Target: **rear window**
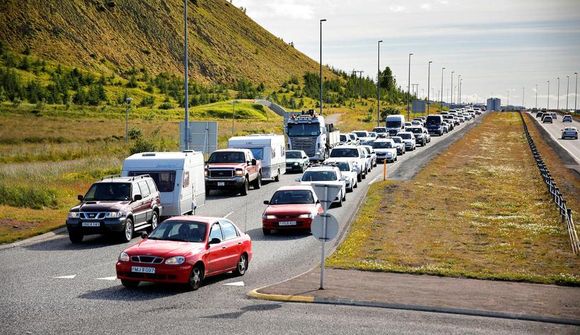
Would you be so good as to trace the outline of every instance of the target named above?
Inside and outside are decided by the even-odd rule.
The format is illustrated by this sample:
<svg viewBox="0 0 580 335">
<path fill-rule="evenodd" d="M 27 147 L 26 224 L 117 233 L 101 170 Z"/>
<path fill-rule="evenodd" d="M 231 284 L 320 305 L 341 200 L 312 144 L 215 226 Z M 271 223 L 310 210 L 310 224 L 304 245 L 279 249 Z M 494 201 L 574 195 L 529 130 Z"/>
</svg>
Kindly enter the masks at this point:
<svg viewBox="0 0 580 335">
<path fill-rule="evenodd" d="M 221 221 L 220 224 L 222 229 L 222 233 L 224 238 L 224 241 L 230 240 L 236 238 L 238 235 L 237 231 L 233 224 L 227 221 Z"/>
<path fill-rule="evenodd" d="M 435 116 L 431 115 L 427 117 L 427 121 L 425 122 L 429 125 L 436 124 L 441 124 L 442 120 L 442 116 Z"/>
<path fill-rule="evenodd" d="M 335 181 L 338 179 L 335 171 L 307 171 L 303 174 L 302 181 L 306 182 L 311 181 Z"/>
<path fill-rule="evenodd" d="M 148 197 L 151 193 L 147 184 L 145 181 L 139 181 L 138 184 L 138 186 L 140 190 L 142 197 L 144 198 Z"/>
<path fill-rule="evenodd" d="M 331 150 L 330 157 L 359 157 L 359 153 L 357 149 L 355 148 L 336 148 Z"/>
<path fill-rule="evenodd" d="M 176 171 L 129 171 L 128 176 L 135 176 L 143 174 L 149 174 L 154 181 L 157 186 L 158 192 L 173 192 L 175 183 Z"/>
</svg>

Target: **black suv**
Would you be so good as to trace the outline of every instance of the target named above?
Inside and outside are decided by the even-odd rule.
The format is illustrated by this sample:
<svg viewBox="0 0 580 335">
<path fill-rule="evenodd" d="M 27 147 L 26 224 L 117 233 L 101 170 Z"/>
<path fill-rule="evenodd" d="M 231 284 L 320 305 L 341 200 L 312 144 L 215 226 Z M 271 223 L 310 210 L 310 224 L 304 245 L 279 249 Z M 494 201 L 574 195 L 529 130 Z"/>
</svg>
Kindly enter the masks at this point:
<svg viewBox="0 0 580 335">
<path fill-rule="evenodd" d="M 70 210 L 66 223 L 71 243 L 78 243 L 82 242 L 84 235 L 97 234 L 106 234 L 110 233 L 118 235 L 122 241 L 127 242 L 131 240 L 135 231 L 147 228 L 151 230 L 156 229 L 162 209 L 159 193 L 154 181 L 148 174 L 132 177 L 112 177 L 106 178 L 93 184 L 84 197 L 79 194 L 78 199 L 82 202 Z"/>
</svg>

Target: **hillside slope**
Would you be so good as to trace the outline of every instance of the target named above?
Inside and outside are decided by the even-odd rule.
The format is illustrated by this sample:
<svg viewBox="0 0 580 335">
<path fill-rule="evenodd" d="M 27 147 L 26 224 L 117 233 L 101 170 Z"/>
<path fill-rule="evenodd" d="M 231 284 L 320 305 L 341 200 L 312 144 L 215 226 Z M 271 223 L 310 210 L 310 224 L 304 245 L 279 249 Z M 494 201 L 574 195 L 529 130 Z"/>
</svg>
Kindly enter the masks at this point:
<svg viewBox="0 0 580 335">
<path fill-rule="evenodd" d="M 28 48 L 35 55 L 64 64 L 77 66 L 106 73 L 122 73 L 132 67 L 145 68 L 153 74 L 165 71 L 176 74 L 182 73 L 183 33 L 183 2 L 179 0 L 37 0 L 33 1 L 5 0 L 0 3 L 0 39 L 10 49 L 22 52 Z M 190 77 L 201 82 L 232 83 L 242 78 L 272 86 L 279 84 L 293 75 L 300 77 L 307 71 L 317 72 L 319 64 L 261 27 L 238 8 L 224 0 L 190 0 L 188 8 Z"/>
</svg>

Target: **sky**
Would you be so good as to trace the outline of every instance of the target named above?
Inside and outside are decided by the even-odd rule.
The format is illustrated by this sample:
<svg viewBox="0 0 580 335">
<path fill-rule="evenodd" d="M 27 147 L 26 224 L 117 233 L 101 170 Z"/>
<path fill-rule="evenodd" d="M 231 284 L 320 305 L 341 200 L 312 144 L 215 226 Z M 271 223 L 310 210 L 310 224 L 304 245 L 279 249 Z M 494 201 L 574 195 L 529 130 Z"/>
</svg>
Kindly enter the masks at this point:
<svg viewBox="0 0 580 335">
<path fill-rule="evenodd" d="M 295 47 L 313 59 L 319 62 L 319 19 L 328 19 L 323 24 L 323 64 L 349 72 L 356 70 L 364 71 L 363 75 L 376 79 L 377 71 L 377 40 L 383 40 L 380 47 L 380 69 L 390 65 L 400 86 L 407 90 L 409 57 L 411 52 L 411 84 L 418 84 L 418 96 L 427 96 L 428 63 L 431 59 L 431 98 L 435 95 L 440 99 L 442 66 L 446 68 L 443 73 L 443 100 L 450 101 L 451 72 L 453 70 L 454 102 L 457 98 L 458 74 L 462 79 L 462 101 L 469 102 L 483 101 L 491 96 L 502 98 L 502 105 L 509 99 L 510 104 L 536 107 L 536 86 L 539 108 L 546 107 L 548 100 L 552 109 L 558 105 L 557 77 L 560 77 L 560 108 L 565 108 L 568 75 L 569 79 L 569 108 L 574 108 L 575 72 L 580 72 L 580 0 L 330 0 L 233 0 L 234 5 L 246 8 L 248 16 L 276 36 L 287 42 L 293 42 Z M 548 84 L 550 80 L 550 94 L 548 99 Z"/>
</svg>

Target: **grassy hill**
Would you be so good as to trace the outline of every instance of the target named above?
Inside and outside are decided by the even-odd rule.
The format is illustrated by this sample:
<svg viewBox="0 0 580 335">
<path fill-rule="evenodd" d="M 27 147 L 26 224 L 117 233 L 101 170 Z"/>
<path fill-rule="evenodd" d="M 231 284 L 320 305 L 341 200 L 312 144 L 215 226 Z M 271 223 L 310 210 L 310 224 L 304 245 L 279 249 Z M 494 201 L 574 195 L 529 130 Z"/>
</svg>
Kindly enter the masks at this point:
<svg viewBox="0 0 580 335">
<path fill-rule="evenodd" d="M 183 70 L 183 2 L 179 0 L 79 0 L 58 1 L 54 0 L 36 1 L 4 0 L 0 4 L 0 39 L 8 48 L 18 53 L 29 52 L 44 59 L 109 75 L 115 73 L 122 75 L 131 68 L 144 69 L 153 74 L 164 72 L 179 75 Z M 188 4 L 189 46 L 190 73 L 193 80 L 203 83 L 233 84 L 239 79 L 246 79 L 256 84 L 262 82 L 270 87 L 275 87 L 292 76 L 300 77 L 306 72 L 318 72 L 318 64 L 279 38 L 275 37 L 256 23 L 241 10 L 225 0 L 203 1 L 190 0 Z"/>
</svg>

